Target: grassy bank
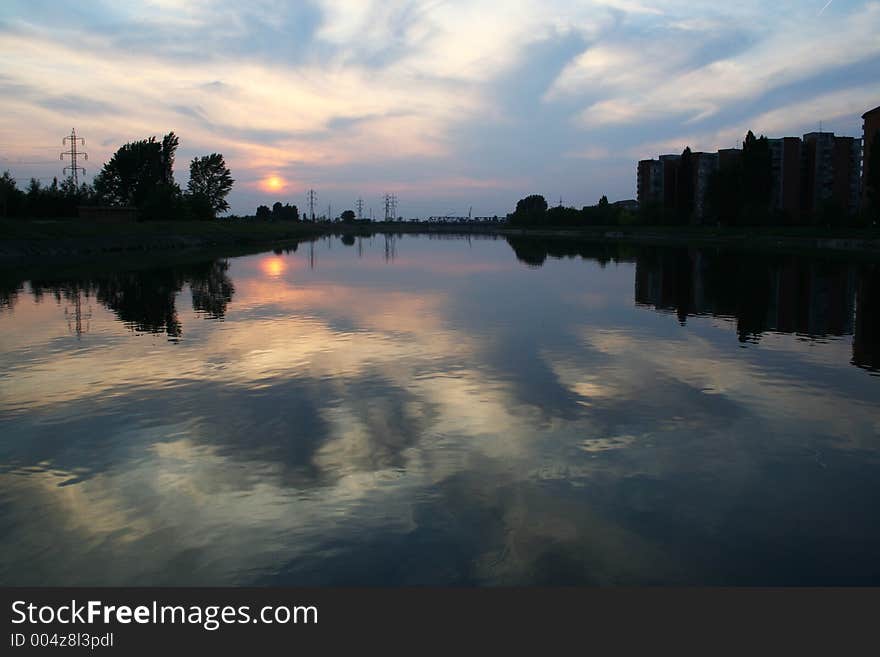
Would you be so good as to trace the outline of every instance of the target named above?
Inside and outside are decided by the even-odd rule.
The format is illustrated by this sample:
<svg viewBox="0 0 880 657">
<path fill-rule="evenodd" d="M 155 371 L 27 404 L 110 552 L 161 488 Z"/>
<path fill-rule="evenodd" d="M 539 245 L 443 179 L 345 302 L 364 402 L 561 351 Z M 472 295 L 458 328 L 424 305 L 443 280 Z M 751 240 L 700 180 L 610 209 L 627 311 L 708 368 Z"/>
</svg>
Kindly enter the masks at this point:
<svg viewBox="0 0 880 657">
<path fill-rule="evenodd" d="M 41 220 L 0 219 L 0 260 L 7 262 L 116 255 L 144 255 L 149 258 L 149 252 L 179 250 L 193 251 L 226 249 L 233 251 L 263 247 L 268 248 L 331 233 L 367 234 L 374 233 L 427 233 L 516 235 L 568 239 L 666 245 L 715 246 L 738 249 L 761 249 L 807 251 L 814 250 L 848 252 L 880 255 L 880 229 L 830 229 L 818 227 L 735 227 L 683 226 L 601 226 L 570 228 L 514 228 L 503 225 L 471 224 L 376 223 L 368 225 L 317 224 L 282 222 L 236 222 L 232 221 L 99 223 L 70 219 Z"/>
<path fill-rule="evenodd" d="M 747 227 L 679 226 L 609 226 L 571 229 L 531 228 L 517 229 L 505 228 L 501 233 L 508 234 L 641 244 L 680 246 L 710 246 L 741 250 L 780 250 L 796 252 L 823 251 L 855 252 L 880 256 L 880 230 L 849 228 L 833 229 L 817 227 Z"/>
<path fill-rule="evenodd" d="M 218 247 L 266 246 L 310 238 L 327 232 L 323 226 L 296 223 L 168 222 L 99 223 L 72 219 L 38 220 L 4 219 L 0 221 L 0 260 L 12 261 L 36 258 L 52 258 L 102 254 L 112 254 L 175 250 L 212 249 Z"/>
<path fill-rule="evenodd" d="M 255 239 L 260 240 L 310 235 L 323 232 L 321 225 L 286 222 L 240 222 L 218 221 L 164 222 L 137 222 L 105 223 L 84 221 L 76 219 L 0 219 L 0 235 L 3 239 L 37 241 L 59 239 L 131 238 L 144 238 L 178 236 L 219 240 L 236 239 Z"/>
</svg>

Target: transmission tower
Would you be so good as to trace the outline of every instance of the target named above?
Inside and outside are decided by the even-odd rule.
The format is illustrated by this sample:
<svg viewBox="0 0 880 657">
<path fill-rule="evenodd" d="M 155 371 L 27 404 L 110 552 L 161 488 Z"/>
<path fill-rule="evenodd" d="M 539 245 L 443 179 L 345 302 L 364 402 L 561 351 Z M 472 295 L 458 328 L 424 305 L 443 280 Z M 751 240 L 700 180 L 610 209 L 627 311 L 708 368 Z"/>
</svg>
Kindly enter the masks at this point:
<svg viewBox="0 0 880 657">
<path fill-rule="evenodd" d="M 84 160 L 88 160 L 88 153 L 77 150 L 78 144 L 85 145 L 85 139 L 76 136 L 75 129 L 72 129 L 71 135 L 63 138 L 62 142 L 64 146 L 70 145 L 70 150 L 60 153 L 60 159 L 64 160 L 66 156 L 70 158 L 70 165 L 63 168 L 64 175 L 69 171 L 74 182 L 74 185 L 78 187 L 78 172 L 82 172 L 83 176 L 87 172 L 84 168 L 78 165 L 78 157 L 82 157 Z"/>
<path fill-rule="evenodd" d="M 315 212 L 314 208 L 317 200 L 317 196 L 316 192 L 312 189 L 308 190 L 308 195 L 309 213 L 310 219 L 313 223 L 315 220 Z"/>
<path fill-rule="evenodd" d="M 357 216 L 358 220 L 363 219 L 363 213 L 364 203 L 363 199 L 359 197 L 356 202 L 357 212 Z"/>
<path fill-rule="evenodd" d="M 328 208 L 327 219 L 328 221 L 332 221 L 332 205 L 328 204 Z"/>
<path fill-rule="evenodd" d="M 384 197 L 385 221 L 392 221 L 396 219 L 398 199 L 394 194 L 386 194 L 385 193 Z"/>
</svg>

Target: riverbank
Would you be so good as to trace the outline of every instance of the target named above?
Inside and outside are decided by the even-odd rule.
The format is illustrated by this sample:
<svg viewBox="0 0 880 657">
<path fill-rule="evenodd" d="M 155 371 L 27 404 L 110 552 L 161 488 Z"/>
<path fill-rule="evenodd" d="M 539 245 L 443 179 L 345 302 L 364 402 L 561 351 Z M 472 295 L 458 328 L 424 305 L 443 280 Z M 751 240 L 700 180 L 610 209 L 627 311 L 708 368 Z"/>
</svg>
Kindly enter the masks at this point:
<svg viewBox="0 0 880 657">
<path fill-rule="evenodd" d="M 652 245 L 717 247 L 739 250 L 810 251 L 852 253 L 880 257 L 880 229 L 826 229 L 811 227 L 784 227 L 628 226 L 565 228 L 516 228 L 494 224 L 433 224 L 402 222 L 351 225 L 280 222 L 154 222 L 110 224 L 67 219 L 49 220 L 2 219 L 0 223 L 0 263 L 11 264 L 34 261 L 68 261 L 86 258 L 116 256 L 147 258 L 159 253 L 273 248 L 330 234 L 416 233 L 527 236 L 568 240 Z"/>
<path fill-rule="evenodd" d="M 0 219 L 0 262 L 12 262 L 36 259 L 63 259 L 87 256 L 173 251 L 214 249 L 218 247 L 240 247 L 265 246 L 309 239 L 326 233 L 322 225 L 295 223 L 238 223 L 218 221 L 212 222 L 138 222 L 114 224 L 65 219 L 41 220 Z"/>
<path fill-rule="evenodd" d="M 765 250 L 798 253 L 804 252 L 847 253 L 880 258 L 880 232 L 876 229 L 841 229 L 837 230 L 809 227 L 736 227 L 684 226 L 627 226 L 623 227 L 596 227 L 573 229 L 515 229 L 507 228 L 497 232 L 507 235 L 645 245 L 688 247 L 713 247 L 741 251 Z"/>
</svg>

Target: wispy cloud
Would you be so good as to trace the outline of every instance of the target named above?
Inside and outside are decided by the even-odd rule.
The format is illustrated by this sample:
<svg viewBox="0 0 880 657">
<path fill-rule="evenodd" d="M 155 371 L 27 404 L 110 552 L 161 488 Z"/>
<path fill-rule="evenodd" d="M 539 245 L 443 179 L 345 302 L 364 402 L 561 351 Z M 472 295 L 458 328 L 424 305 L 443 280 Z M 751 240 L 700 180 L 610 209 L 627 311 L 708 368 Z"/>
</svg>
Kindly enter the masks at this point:
<svg viewBox="0 0 880 657">
<path fill-rule="evenodd" d="M 317 0 L 312 3 L 154 0 L 138 4 L 58 2 L 49 11 L 39 3 L 11 1 L 0 6 L 0 56 L 4 60 L 0 168 L 34 148 L 49 148 L 73 125 L 90 139 L 92 162 L 104 161 L 122 141 L 174 130 L 182 137 L 180 162 L 197 153 L 223 151 L 240 181 L 258 181 L 270 173 L 283 173 L 292 190 L 309 187 L 327 190 L 338 207 L 373 189 L 406 190 L 402 205 L 446 211 L 448 198 L 469 195 L 481 213 L 505 213 L 518 198 L 513 183 L 585 204 L 607 192 L 612 198 L 631 195 L 631 176 L 608 177 L 620 155 L 685 134 L 702 138 L 739 132 L 746 120 L 763 117 L 802 123 L 811 109 L 841 116 L 842 129 L 857 130 L 859 112 L 876 104 L 874 80 L 865 73 L 880 62 L 880 4 L 875 0 L 835 6 L 833 26 L 823 16 L 829 5 L 805 16 L 801 2 L 766 3 L 749 0 L 723 7 L 707 2 L 619 0 L 571 2 L 391 0 Z M 240 185 L 233 193 L 233 210 L 246 212 L 267 199 L 257 185 Z M 59 175 L 54 159 L 16 171 L 18 177 Z M 472 181 L 497 181 L 490 188 Z M 842 103 L 835 111 L 821 103 Z M 422 184 L 429 174 L 437 184 Z"/>
</svg>

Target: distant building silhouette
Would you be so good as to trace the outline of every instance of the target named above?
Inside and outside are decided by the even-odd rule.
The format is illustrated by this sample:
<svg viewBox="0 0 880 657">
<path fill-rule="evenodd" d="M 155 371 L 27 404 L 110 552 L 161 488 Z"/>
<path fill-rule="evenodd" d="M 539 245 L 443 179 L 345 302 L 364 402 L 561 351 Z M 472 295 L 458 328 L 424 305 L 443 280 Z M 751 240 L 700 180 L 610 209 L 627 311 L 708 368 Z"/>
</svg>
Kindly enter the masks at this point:
<svg viewBox="0 0 880 657">
<path fill-rule="evenodd" d="M 639 202 L 635 199 L 625 199 L 627 200 L 622 200 L 611 203 L 611 206 L 619 209 L 633 212 L 639 210 Z"/>
<path fill-rule="evenodd" d="M 694 212 L 694 219 L 697 223 L 701 223 L 705 217 L 706 199 L 709 186 L 709 182 L 713 174 L 719 167 L 719 153 L 694 152 L 692 155 L 694 164 L 693 169 L 693 183 L 692 188 L 694 196 L 693 202 Z"/>
<path fill-rule="evenodd" d="M 638 206 L 655 205 L 671 210 L 676 208 L 683 200 L 693 207 L 695 221 L 701 222 L 705 214 L 707 193 L 712 173 L 718 169 L 721 158 L 721 153 L 693 152 L 691 156 L 690 179 L 681 170 L 681 155 L 670 154 L 662 155 L 656 160 L 643 160 L 638 163 L 637 179 Z M 688 190 L 683 195 L 682 190 Z"/>
<path fill-rule="evenodd" d="M 720 168 L 724 168 L 732 166 L 738 166 L 742 158 L 742 149 L 738 148 L 731 148 L 729 149 L 722 149 L 718 151 L 719 165 Z"/>
<path fill-rule="evenodd" d="M 773 208 L 784 213 L 791 220 L 798 218 L 802 215 L 803 199 L 802 182 L 804 174 L 803 147 L 801 139 L 794 137 L 769 139 L 771 156 L 772 178 L 772 202 Z"/>
<path fill-rule="evenodd" d="M 841 137 L 829 132 L 811 132 L 799 137 L 768 138 L 771 164 L 771 193 L 770 208 L 785 216 L 790 223 L 797 223 L 831 207 L 853 215 L 858 210 L 863 186 L 860 177 L 860 143 L 854 137 Z M 652 205 L 687 212 L 692 208 L 691 222 L 701 223 L 706 219 L 707 197 L 713 172 L 738 167 L 743 161 L 743 150 L 735 149 L 721 149 L 715 153 L 693 152 L 687 173 L 682 172 L 681 155 L 662 155 L 657 159 L 639 160 L 637 170 L 637 187 L 638 201 L 641 207 Z M 870 138 L 880 127 L 880 107 L 865 114 L 866 163 L 870 146 Z"/>
<path fill-rule="evenodd" d="M 678 182 L 678 170 L 682 155 L 670 154 L 659 156 L 663 175 L 663 194 L 662 198 L 663 206 L 670 209 L 675 207 L 675 193 Z"/>
<path fill-rule="evenodd" d="M 677 183 L 678 166 L 681 159 L 680 155 L 672 154 L 660 155 L 657 160 L 643 160 L 638 163 L 637 174 L 637 200 L 640 207 L 654 204 L 670 209 L 675 207 L 675 195 Z"/>
<path fill-rule="evenodd" d="M 822 210 L 824 204 L 830 204 L 849 213 L 854 213 L 858 209 L 860 181 L 859 174 L 859 143 L 853 137 L 836 137 L 834 133 L 814 132 L 803 135 L 805 165 L 804 170 L 804 209 L 807 214 L 813 214 Z"/>
<path fill-rule="evenodd" d="M 866 206 L 868 189 L 866 183 L 868 179 L 870 156 L 872 148 L 876 146 L 873 142 L 875 136 L 880 129 L 880 106 L 879 106 L 865 113 L 862 117 L 864 121 L 863 128 L 863 150 L 862 183 L 862 204 Z"/>
<path fill-rule="evenodd" d="M 638 163 L 637 172 L 637 200 L 641 208 L 649 204 L 658 204 L 662 202 L 663 196 L 663 178 L 662 163 L 657 160 L 643 160 Z"/>
</svg>

